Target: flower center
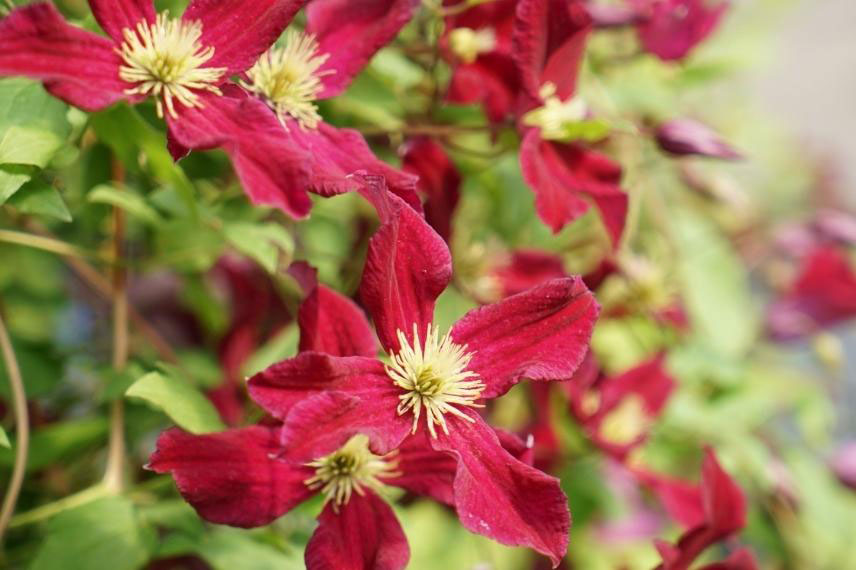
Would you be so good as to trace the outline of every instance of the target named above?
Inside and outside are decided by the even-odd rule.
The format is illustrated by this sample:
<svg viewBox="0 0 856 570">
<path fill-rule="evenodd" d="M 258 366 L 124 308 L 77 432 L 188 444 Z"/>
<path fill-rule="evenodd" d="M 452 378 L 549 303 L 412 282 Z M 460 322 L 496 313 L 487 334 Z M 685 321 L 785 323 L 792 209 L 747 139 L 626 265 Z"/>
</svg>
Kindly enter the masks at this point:
<svg viewBox="0 0 856 570">
<path fill-rule="evenodd" d="M 152 95 L 157 98 L 157 115 L 162 118 L 164 103 L 171 117 L 176 118 L 175 100 L 188 107 L 201 107 L 198 96 L 193 90 L 203 89 L 220 95 L 217 84 L 227 68 L 201 67 L 214 56 L 214 47 L 203 47 L 199 42 L 203 30 L 199 21 L 188 22 L 178 19 L 169 19 L 167 10 L 158 14 L 153 25 L 144 20 L 138 23 L 135 29 L 123 29 L 124 41 L 117 51 L 124 61 L 119 71 L 120 79 L 137 85 L 126 90 L 126 94 Z"/>
<path fill-rule="evenodd" d="M 469 64 L 474 62 L 480 54 L 491 52 L 496 46 L 496 36 L 493 28 L 483 28 L 476 30 L 470 28 L 462 27 L 453 30 L 449 35 L 449 44 L 452 51 L 463 63 Z"/>
<path fill-rule="evenodd" d="M 421 345 L 417 329 L 414 324 L 412 347 L 401 329 L 397 333 L 401 348 L 397 354 L 391 355 L 391 364 L 386 368 L 386 372 L 396 385 L 405 391 L 400 397 L 397 413 L 401 415 L 412 410 L 414 415 L 412 433 L 416 431 L 422 408 L 425 409 L 427 427 L 432 437 L 438 437 L 434 425 L 439 425 L 445 434 L 449 434 L 444 415 L 449 412 L 469 422 L 475 421 L 455 406 L 483 407 L 475 402 L 486 387 L 476 373 L 466 369 L 473 355 L 466 352 L 466 346 L 461 346 L 452 342 L 448 333 L 440 339 L 438 327 L 429 324 L 424 346 Z"/>
<path fill-rule="evenodd" d="M 318 44 L 314 36 L 288 30 L 283 47 L 272 48 L 265 53 L 260 58 L 247 73 L 252 83 L 244 84 L 247 89 L 265 98 L 281 122 L 285 127 L 285 119 L 290 116 L 304 128 L 315 129 L 321 120 L 315 101 L 323 88 L 321 77 L 330 74 L 335 70 L 318 71 L 330 55 L 318 53 Z"/>
<path fill-rule="evenodd" d="M 556 86 L 548 81 L 541 89 L 539 94 L 544 101 L 544 105 L 527 113 L 523 117 L 523 124 L 540 127 L 542 140 L 558 140 L 563 139 L 567 136 L 568 126 L 581 121 L 585 118 L 587 109 L 583 99 L 574 96 L 566 101 L 561 101 L 556 94 Z"/>
<path fill-rule="evenodd" d="M 369 438 L 362 433 L 350 438 L 347 443 L 334 452 L 311 462 L 306 465 L 315 468 L 315 475 L 303 482 L 311 489 L 320 490 L 325 496 L 325 502 L 334 501 L 334 509 L 338 510 L 339 507 L 347 503 L 354 491 L 363 497 L 366 487 L 380 493 L 384 485 L 380 479 L 398 476 L 396 472 L 397 462 L 388 460 L 392 454 L 384 456 L 374 455 L 369 449 Z"/>
<path fill-rule="evenodd" d="M 650 422 L 646 413 L 644 402 L 640 396 L 634 394 L 627 397 L 613 410 L 605 417 L 600 427 L 601 433 L 606 440 L 618 445 L 626 445 L 632 443 L 642 435 L 649 426 Z"/>
</svg>

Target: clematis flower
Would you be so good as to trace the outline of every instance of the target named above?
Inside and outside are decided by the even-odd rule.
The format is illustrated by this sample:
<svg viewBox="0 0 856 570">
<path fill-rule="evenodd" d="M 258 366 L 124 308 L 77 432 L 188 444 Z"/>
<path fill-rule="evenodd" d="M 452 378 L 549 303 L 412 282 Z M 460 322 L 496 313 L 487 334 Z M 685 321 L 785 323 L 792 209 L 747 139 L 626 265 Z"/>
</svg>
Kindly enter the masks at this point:
<svg viewBox="0 0 856 570">
<path fill-rule="evenodd" d="M 661 540 L 654 542 L 664 562 L 658 568 L 664 570 L 687 570 L 694 560 L 710 546 L 726 538 L 743 528 L 746 522 L 746 500 L 741 490 L 732 479 L 720 466 L 712 450 L 707 449 L 703 460 L 701 481 L 698 486 L 649 475 L 648 479 L 669 511 L 688 528 L 675 545 Z M 755 569 L 754 559 L 748 551 L 737 551 L 733 556 L 719 563 L 704 568 L 717 569 Z"/>
<path fill-rule="evenodd" d="M 668 121 L 662 124 L 656 129 L 655 136 L 657 143 L 662 150 L 676 156 L 696 155 L 727 160 L 735 160 L 743 157 L 707 126 L 694 120 L 684 118 Z"/>
<path fill-rule="evenodd" d="M 557 279 L 498 303 L 471 311 L 444 335 L 433 322 L 434 303 L 451 278 L 451 259 L 445 243 L 416 212 L 380 187 L 373 198 L 383 224 L 370 242 L 360 294 L 373 319 L 381 345 L 390 358 L 387 362 L 365 357 L 342 358 L 309 351 L 274 365 L 249 380 L 250 395 L 272 415 L 294 425 L 295 432 L 318 429 L 338 445 L 359 432 L 367 435 L 376 454 L 385 454 L 397 448 L 410 437 L 427 437 L 431 449 L 455 459 L 454 505 L 465 528 L 506 544 L 527 546 L 550 557 L 556 565 L 567 548 L 569 520 L 566 502 L 557 481 L 510 455 L 476 410 L 487 400 L 501 395 L 525 377 L 536 381 L 558 380 L 570 377 L 584 356 L 599 308 L 579 278 Z M 314 413 L 316 397 L 339 399 L 335 413 Z"/>
<path fill-rule="evenodd" d="M 592 203 L 598 208 L 612 241 L 617 245 L 622 233 L 627 210 L 627 196 L 620 190 L 621 168 L 606 157 L 573 140 L 580 124 L 586 119 L 587 111 L 583 101 L 574 96 L 578 71 L 583 56 L 586 38 L 591 27 L 591 20 L 582 2 L 551 0 L 522 0 L 518 5 L 513 32 L 514 56 L 529 102 L 520 119 L 520 127 L 523 140 L 520 151 L 520 162 L 524 179 L 536 194 L 536 210 L 539 216 L 555 233 L 587 212 Z"/>
<path fill-rule="evenodd" d="M 709 36 L 716 28 L 730 4 L 728 0 L 631 0 L 630 3 L 642 17 L 637 25 L 637 34 L 644 49 L 664 61 L 682 60 L 693 48 Z"/>
<path fill-rule="evenodd" d="M 514 112 L 518 102 L 521 84 L 512 56 L 512 30 L 517 0 L 498 0 L 475 5 L 462 12 L 448 16 L 445 22 L 446 31 L 440 42 L 453 69 L 447 95 L 449 101 L 455 103 L 480 103 L 491 122 L 498 123 L 510 117 Z"/>
<path fill-rule="evenodd" d="M 793 339 L 818 330 L 856 317 L 856 274 L 846 254 L 836 246 L 824 245 L 818 247 L 806 256 L 795 280 L 778 300 L 768 309 L 767 326 L 773 337 L 782 340 Z"/>
<path fill-rule="evenodd" d="M 590 373 L 576 376 L 574 380 L 563 385 L 569 396 L 571 413 L 596 445 L 606 453 L 621 461 L 625 460 L 632 451 L 642 445 L 647 438 L 650 426 L 662 411 L 675 387 L 675 382 L 665 369 L 662 354 L 638 365 L 615 377 L 607 377 L 596 372 L 596 366 L 584 367 Z"/>
<path fill-rule="evenodd" d="M 450 242 L 453 216 L 460 197 L 461 175 L 440 144 L 428 137 L 419 137 L 407 142 L 403 155 L 403 169 L 419 177 L 418 189 L 427 197 L 424 206 L 426 220 L 440 235 L 446 242 Z"/>
<path fill-rule="evenodd" d="M 158 114 L 166 119 L 172 149 L 202 149 L 222 147 L 230 156 L 248 195 L 253 201 L 278 207 L 298 218 L 307 215 L 310 204 L 305 192 L 307 175 L 302 154 L 286 152 L 260 118 L 258 109 L 228 95 L 229 77 L 244 72 L 276 39 L 305 1 L 301 0 L 264 0 L 257 2 L 192 0 L 181 18 L 173 18 L 166 12 L 156 14 L 152 3 L 144 0 L 91 0 L 89 4 L 95 17 L 109 39 L 68 24 L 51 3 L 37 3 L 17 8 L 0 22 L 0 75 L 21 75 L 41 80 L 52 94 L 86 111 L 96 111 L 122 100 L 136 104 L 149 97 L 155 98 Z"/>
</svg>

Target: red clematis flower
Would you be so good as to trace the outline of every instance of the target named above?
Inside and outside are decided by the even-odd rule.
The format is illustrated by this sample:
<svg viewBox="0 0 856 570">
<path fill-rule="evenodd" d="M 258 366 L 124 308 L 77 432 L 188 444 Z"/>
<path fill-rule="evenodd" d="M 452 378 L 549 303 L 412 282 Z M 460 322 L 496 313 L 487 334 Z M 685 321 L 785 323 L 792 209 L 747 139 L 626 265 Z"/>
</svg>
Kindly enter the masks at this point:
<svg viewBox="0 0 856 570">
<path fill-rule="evenodd" d="M 322 422 L 303 426 L 304 412 L 316 417 L 338 413 L 342 395 L 330 394 L 319 395 L 306 404 L 299 404 L 284 424 L 251 427 L 206 435 L 192 435 L 176 429 L 162 433 L 148 467 L 155 471 L 172 473 L 183 496 L 208 521 L 246 527 L 265 525 L 318 492 L 326 498 L 316 531 L 306 550 L 306 565 L 311 570 L 331 568 L 360 570 L 366 568 L 403 569 L 410 554 L 405 537 L 391 509 L 381 497 L 387 486 L 396 486 L 420 495 L 428 496 L 453 507 L 456 462 L 450 455 L 432 450 L 424 433 L 407 439 L 397 450 L 383 456 L 374 454 L 365 435 L 356 434 L 339 447 L 325 435 Z M 315 281 L 300 267 L 312 291 L 299 307 L 300 350 L 316 350 L 339 356 L 375 356 L 377 348 L 366 320 L 354 302 Z M 497 430 L 496 436 L 511 455 L 527 462 L 529 449 L 515 436 Z"/>
<path fill-rule="evenodd" d="M 662 570 L 687 570 L 694 560 L 709 546 L 726 538 L 744 527 L 746 520 L 746 500 L 741 490 L 728 474 L 720 467 L 712 450 L 706 449 L 702 468 L 701 484 L 697 487 L 680 481 L 675 481 L 651 474 L 639 473 L 639 477 L 651 484 L 669 511 L 689 529 L 679 539 L 675 545 L 657 540 L 655 544 L 664 561 L 658 568 Z M 748 551 L 741 550 L 722 562 L 704 568 L 710 569 L 755 569 L 754 559 Z"/>
<path fill-rule="evenodd" d="M 671 120 L 662 124 L 656 129 L 655 138 L 660 148 L 664 151 L 677 156 L 695 155 L 728 160 L 734 160 L 743 158 L 738 152 L 723 140 L 720 136 L 707 126 L 691 119 L 684 118 Z"/>
<path fill-rule="evenodd" d="M 257 2 L 193 0 L 181 18 L 171 19 L 166 11 L 156 15 L 152 2 L 144 0 L 90 0 L 93 14 L 109 39 L 69 25 L 51 3 L 37 3 L 15 9 L 0 22 L 0 75 L 21 75 L 43 80 L 47 89 L 56 96 L 87 111 L 96 111 L 122 100 L 135 104 L 152 95 L 156 100 L 158 115 L 166 117 L 170 137 L 179 145 L 190 148 L 222 147 L 231 157 L 241 181 L 252 201 L 273 205 L 299 217 L 307 214 L 310 204 L 300 183 L 307 178 L 301 156 L 286 152 L 266 131 L 263 123 L 256 125 L 254 111 L 232 98 L 223 96 L 230 77 L 245 71 L 275 41 L 305 0 L 265 0 Z"/>
<path fill-rule="evenodd" d="M 440 144 L 427 137 L 420 137 L 411 140 L 406 144 L 403 156 L 403 170 L 419 176 L 418 188 L 427 198 L 424 207 L 426 220 L 440 235 L 446 242 L 450 242 L 452 226 L 452 219 L 460 197 L 461 175 Z"/>
<path fill-rule="evenodd" d="M 568 142 L 568 128 L 586 118 L 585 104 L 575 96 L 577 74 L 592 21 L 582 2 L 553 0 L 522 0 L 518 5 L 514 26 L 514 58 L 530 103 L 525 107 L 529 110 L 520 118 L 523 140 L 520 152 L 520 162 L 524 179 L 536 193 L 536 209 L 539 216 L 555 233 L 585 213 L 592 203 L 599 209 L 611 239 L 617 245 L 622 233 L 627 210 L 627 196 L 620 190 L 621 168 L 606 157 L 574 142 Z"/>
<path fill-rule="evenodd" d="M 856 317 L 856 274 L 846 254 L 840 249 L 834 246 L 819 246 L 804 259 L 799 275 L 783 296 L 774 303 L 769 310 L 767 320 L 769 332 L 777 339 L 792 339 L 844 321 Z"/>
<path fill-rule="evenodd" d="M 447 99 L 455 103 L 481 103 L 490 122 L 497 123 L 511 116 L 517 106 L 521 84 L 512 56 L 512 30 L 517 0 L 498 0 L 476 5 L 462 12 L 446 17 L 446 32 L 440 42 L 446 50 L 453 67 Z"/>
<path fill-rule="evenodd" d="M 679 60 L 683 58 L 697 45 L 705 39 L 714 31 L 730 4 L 728 0 L 631 0 L 631 4 L 641 16 L 637 29 L 639 39 L 645 50 L 665 61 Z"/>
<path fill-rule="evenodd" d="M 449 248 L 421 217 L 396 197 L 379 192 L 373 196 L 383 224 L 370 242 L 360 297 L 373 317 L 381 344 L 390 357 L 389 363 L 366 357 L 343 358 L 309 351 L 277 364 L 249 379 L 250 395 L 274 416 L 293 423 L 295 431 L 317 429 L 337 445 L 358 433 L 366 434 L 379 455 L 398 448 L 411 434 L 427 434 L 430 447 L 455 459 L 454 505 L 465 528 L 506 544 L 528 546 L 551 557 L 555 565 L 566 551 L 569 520 L 566 503 L 556 480 L 512 457 L 476 411 L 482 401 L 501 395 L 522 379 L 558 380 L 570 377 L 584 356 L 599 307 L 579 279 L 557 279 L 524 293 L 470 312 L 443 337 L 433 322 L 434 302 L 452 277 Z M 337 398 L 336 413 L 314 414 L 315 397 Z"/>
<path fill-rule="evenodd" d="M 665 369 L 662 354 L 636 366 L 617 376 L 607 377 L 597 373 L 597 366 L 584 367 L 588 374 L 575 376 L 575 380 L 562 385 L 570 396 L 570 410 L 594 443 L 606 453 L 621 461 L 646 441 L 650 425 L 661 413 L 675 387 L 675 382 Z"/>
</svg>

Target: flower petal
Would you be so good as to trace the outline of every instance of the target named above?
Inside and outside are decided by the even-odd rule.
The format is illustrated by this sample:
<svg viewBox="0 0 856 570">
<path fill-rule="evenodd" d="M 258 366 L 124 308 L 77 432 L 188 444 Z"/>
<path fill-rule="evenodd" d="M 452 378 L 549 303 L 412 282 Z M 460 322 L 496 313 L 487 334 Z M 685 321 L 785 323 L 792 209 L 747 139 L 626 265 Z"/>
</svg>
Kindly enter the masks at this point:
<svg viewBox="0 0 856 570">
<path fill-rule="evenodd" d="M 473 423 L 454 418 L 449 419 L 450 435 L 441 435 L 430 442 L 435 450 L 448 452 L 457 458 L 458 464 L 454 483 L 455 505 L 461 522 L 468 530 L 488 537 L 507 545 L 529 547 L 551 558 L 555 568 L 567 551 L 570 519 L 566 498 L 560 488 L 558 479 L 547 475 L 516 459 L 503 449 L 494 431 L 475 413 L 467 412 Z"/>
<path fill-rule="evenodd" d="M 359 433 L 365 434 L 370 439 L 372 451 L 381 456 L 396 449 L 409 434 L 412 422 L 396 413 L 399 391 L 392 389 L 391 381 L 388 386 L 370 393 L 364 391 L 359 397 L 348 393 L 330 390 L 305 398 L 291 408 L 282 430 L 282 441 L 286 456 L 291 462 L 304 463 L 333 452 L 342 446 L 353 436 Z"/>
<path fill-rule="evenodd" d="M 362 311 L 352 300 L 325 286 L 319 284 L 301 304 L 298 314 L 298 323 L 300 330 L 299 350 L 322 352 L 335 356 L 359 356 L 374 357 L 377 353 L 377 347 L 372 330 Z"/>
<path fill-rule="evenodd" d="M 248 382 L 249 393 L 252 398 L 275 417 L 283 419 L 287 416 L 293 406 L 304 399 L 326 390 L 336 391 L 359 397 L 366 395 L 375 397 L 386 394 L 395 386 L 387 375 L 381 362 L 373 358 L 359 357 L 338 357 L 316 352 L 303 352 L 292 358 L 273 365 L 251 377 Z"/>
<path fill-rule="evenodd" d="M 353 494 L 348 502 L 336 512 L 331 503 L 327 504 L 318 519 L 319 525 L 307 545 L 305 553 L 306 570 L 399 570 L 406 567 L 410 555 L 406 537 L 392 509 L 372 491 L 366 491 L 365 495 Z"/>
<path fill-rule="evenodd" d="M 569 223 L 580 217 L 590 208 L 584 197 L 588 198 L 597 206 L 614 245 L 618 244 L 623 231 L 627 210 L 627 195 L 620 189 L 621 169 L 606 157 L 575 144 L 560 144 L 542 140 L 537 129 L 532 129 L 525 135 L 520 152 L 520 161 L 524 179 L 536 194 L 536 209 L 540 218 L 556 233 Z"/>
<path fill-rule="evenodd" d="M 742 491 L 729 474 L 721 468 L 712 450 L 708 448 L 705 452 L 705 456 L 702 466 L 701 497 L 707 525 L 722 537 L 726 536 L 744 527 L 746 522 L 746 501 Z"/>
<path fill-rule="evenodd" d="M 255 426 L 207 435 L 193 435 L 174 428 L 161 434 L 148 467 L 159 473 L 171 472 L 183 497 L 208 521 L 242 527 L 252 527 L 268 524 L 313 494 L 302 481 L 312 475 L 312 471 L 301 465 L 295 465 L 271 458 L 280 449 L 279 428 Z"/>
<path fill-rule="evenodd" d="M 318 126 L 317 130 L 303 128 L 293 121 L 289 121 L 284 136 L 288 138 L 291 144 L 304 150 L 308 156 L 308 166 L 311 170 L 310 190 L 323 196 L 330 196 L 358 189 L 360 184 L 357 174 L 382 177 L 391 191 L 417 210 L 421 212 L 421 202 L 416 192 L 417 177 L 394 168 L 377 158 L 371 150 L 360 133 L 351 129 L 339 129 L 322 122 Z"/>
<path fill-rule="evenodd" d="M 439 502 L 450 506 L 454 505 L 454 480 L 457 467 L 457 460 L 445 452 L 437 451 L 432 447 L 429 434 L 426 429 L 419 429 L 416 434 L 406 438 L 399 448 L 399 452 L 395 459 L 398 463 L 397 471 L 402 474 L 394 479 L 385 480 L 388 484 L 398 486 L 418 495 L 431 497 Z"/>
<path fill-rule="evenodd" d="M 99 110 L 123 99 L 133 99 L 125 95 L 124 90 L 130 86 L 119 78 L 120 57 L 115 53 L 113 43 L 107 39 L 68 24 L 51 3 L 35 3 L 15 9 L 7 17 L 0 20 L 0 76 L 18 75 L 44 81 L 47 89 L 56 96 L 75 106 L 88 111 Z"/>
<path fill-rule="evenodd" d="M 643 15 L 641 22 L 637 25 L 637 33 L 645 50 L 666 61 L 679 60 L 686 56 L 693 48 L 713 32 L 730 4 L 728 0 L 713 2 L 706 0 L 666 0 L 655 2 L 648 0 L 632 0 L 631 4 L 636 6 Z"/>
<path fill-rule="evenodd" d="M 562 258 L 557 254 L 535 250 L 519 250 L 512 253 L 511 258 L 507 264 L 497 268 L 493 273 L 500 285 L 502 298 L 520 293 L 551 279 L 567 277 Z"/>
<path fill-rule="evenodd" d="M 298 219 L 307 216 L 312 205 L 307 192 L 309 176 L 306 165 L 308 158 L 304 150 L 289 145 L 281 126 L 266 106 L 256 99 L 242 96 L 235 90 L 224 91 L 224 96 L 200 92 L 201 108 L 182 107 L 178 118 L 167 117 L 170 133 L 177 143 L 186 148 L 202 150 L 220 147 L 229 155 L 247 194 L 253 203 L 274 206 Z"/>
<path fill-rule="evenodd" d="M 735 160 L 743 157 L 707 125 L 691 119 L 683 118 L 668 121 L 660 125 L 655 132 L 655 138 L 660 148 L 666 152 L 678 156 L 696 155 L 727 160 Z"/>
<path fill-rule="evenodd" d="M 419 4 L 419 0 L 313 0 L 307 7 L 307 32 L 315 35 L 319 43 L 319 52 L 330 56 L 318 72 L 333 71 L 323 77 L 324 88 L 319 98 L 330 98 L 342 92 L 379 49 L 391 41 L 411 18 Z"/>
<path fill-rule="evenodd" d="M 189 21 L 199 21 L 202 25 L 201 44 L 216 48 L 213 57 L 206 63 L 206 67 L 227 67 L 226 76 L 244 71 L 253 65 L 262 54 L 273 45 L 301 7 L 305 4 L 307 0 L 255 0 L 251 2 L 244 0 L 192 0 L 184 14 L 183 19 Z"/>
<path fill-rule="evenodd" d="M 453 342 L 467 346 L 468 351 L 474 353 L 468 368 L 479 374 L 486 387 L 481 397 L 488 399 L 502 395 L 515 384 L 525 378 L 535 380 L 565 380 L 572 376 L 587 353 L 592 331 L 599 312 L 599 306 L 580 278 L 554 279 L 544 284 L 499 302 L 472 310 L 453 326 L 451 333 Z"/>
<path fill-rule="evenodd" d="M 143 21 L 154 22 L 156 14 L 152 0 L 87 0 L 91 10 L 100 27 L 119 45 L 124 42 L 123 29 L 135 29 L 138 23 Z"/>
<path fill-rule="evenodd" d="M 449 86 L 447 97 L 450 102 L 464 104 L 481 103 L 488 118 L 492 123 L 498 123 L 513 113 L 520 87 L 520 81 L 516 66 L 510 56 L 496 53 L 481 55 L 478 60 L 471 64 L 461 64 L 455 67 Z"/>
<path fill-rule="evenodd" d="M 539 92 L 544 84 L 549 82 L 555 85 L 558 97 L 563 100 L 573 95 L 576 85 L 578 70 L 584 54 L 586 38 L 591 27 L 591 19 L 582 2 L 563 0 L 520 0 L 517 9 L 513 38 L 514 49 L 512 55 L 519 68 L 524 88 L 533 99 L 540 100 Z"/>
<path fill-rule="evenodd" d="M 424 339 L 427 327 L 433 320 L 434 302 L 450 281 L 452 269 L 450 252 L 442 238 L 412 209 L 406 206 L 399 200 L 392 200 L 390 212 L 381 219 L 387 218 L 370 241 L 359 295 L 372 317 L 382 345 L 387 352 L 396 352 L 400 348 L 396 331 L 401 330 L 411 340 L 414 324 L 419 329 L 420 338 Z"/>
<path fill-rule="evenodd" d="M 461 176 L 441 145 L 427 137 L 419 137 L 408 142 L 403 157 L 403 169 L 419 177 L 418 189 L 428 197 L 424 206 L 426 220 L 446 242 L 450 241 L 452 220 L 460 195 Z"/>
</svg>

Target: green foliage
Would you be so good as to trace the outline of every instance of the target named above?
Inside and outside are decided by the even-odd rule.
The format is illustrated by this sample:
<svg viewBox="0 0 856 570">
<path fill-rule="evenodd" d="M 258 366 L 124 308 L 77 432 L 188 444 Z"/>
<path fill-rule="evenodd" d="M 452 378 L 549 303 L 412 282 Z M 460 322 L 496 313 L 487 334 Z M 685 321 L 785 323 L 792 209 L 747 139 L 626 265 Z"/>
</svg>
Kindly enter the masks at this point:
<svg viewBox="0 0 856 570">
<path fill-rule="evenodd" d="M 165 376 L 156 372 L 152 372 L 143 376 L 127 389 L 126 397 L 142 399 L 161 410 L 180 426 L 192 433 L 204 433 L 220 431 L 224 428 L 215 408 L 200 392 L 183 380 Z"/>
</svg>

